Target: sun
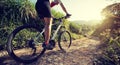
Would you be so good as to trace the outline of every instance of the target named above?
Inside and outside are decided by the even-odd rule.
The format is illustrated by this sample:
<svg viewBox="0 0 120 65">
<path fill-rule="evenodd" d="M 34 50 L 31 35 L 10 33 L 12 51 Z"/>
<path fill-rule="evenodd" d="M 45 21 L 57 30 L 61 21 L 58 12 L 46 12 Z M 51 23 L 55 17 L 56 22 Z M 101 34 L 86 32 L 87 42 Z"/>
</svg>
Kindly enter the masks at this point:
<svg viewBox="0 0 120 65">
<path fill-rule="evenodd" d="M 105 8 L 106 5 L 104 1 L 102 0 L 88 0 L 86 1 L 88 2 L 84 1 L 80 3 L 79 1 L 79 5 L 75 5 L 77 6 L 76 9 L 77 7 L 76 11 L 75 8 L 71 8 L 74 10 L 70 11 L 73 13 L 73 17 L 77 18 L 75 19 L 88 20 L 100 20 L 104 18 L 101 16 L 101 12 L 103 8 Z"/>
<path fill-rule="evenodd" d="M 114 2 L 109 2 L 105 0 L 78 0 L 80 1 L 76 0 L 73 2 L 70 3 L 75 5 L 73 5 L 66 8 L 70 10 L 67 11 L 70 11 L 73 15 L 71 19 L 72 20 L 76 20 L 74 19 L 81 20 L 102 20 L 104 18 L 101 14 L 101 11 L 107 6 L 113 3 Z"/>
</svg>

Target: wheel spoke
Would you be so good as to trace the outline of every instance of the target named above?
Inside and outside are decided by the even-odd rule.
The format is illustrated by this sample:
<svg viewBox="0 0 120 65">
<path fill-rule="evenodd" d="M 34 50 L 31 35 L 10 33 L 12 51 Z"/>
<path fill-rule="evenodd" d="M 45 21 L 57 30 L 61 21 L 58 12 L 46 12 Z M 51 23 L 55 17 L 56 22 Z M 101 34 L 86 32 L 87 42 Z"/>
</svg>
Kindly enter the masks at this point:
<svg viewBox="0 0 120 65">
<path fill-rule="evenodd" d="M 39 29 L 33 26 L 23 26 L 19 27 L 12 32 L 8 40 L 7 46 L 9 47 L 7 48 L 8 50 L 9 55 L 11 56 L 16 60 L 22 62 L 29 63 L 34 61 L 34 60 L 40 56 L 41 52 L 43 53 L 41 54 L 45 53 L 41 50 L 43 50 L 42 45 L 43 44 L 35 44 L 38 43 L 42 43 L 44 40 L 44 38 L 42 34 L 38 39 L 34 38 L 38 35 L 39 31 Z"/>
</svg>

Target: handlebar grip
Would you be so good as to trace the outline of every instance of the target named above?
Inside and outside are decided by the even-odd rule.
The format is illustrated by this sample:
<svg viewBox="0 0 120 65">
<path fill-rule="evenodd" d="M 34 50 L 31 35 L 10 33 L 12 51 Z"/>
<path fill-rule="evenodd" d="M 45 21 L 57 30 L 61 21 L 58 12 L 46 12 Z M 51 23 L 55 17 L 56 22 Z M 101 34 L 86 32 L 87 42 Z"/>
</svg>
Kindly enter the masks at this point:
<svg viewBox="0 0 120 65">
<path fill-rule="evenodd" d="M 66 14 L 65 18 L 69 18 L 71 15 L 72 14 Z"/>
</svg>

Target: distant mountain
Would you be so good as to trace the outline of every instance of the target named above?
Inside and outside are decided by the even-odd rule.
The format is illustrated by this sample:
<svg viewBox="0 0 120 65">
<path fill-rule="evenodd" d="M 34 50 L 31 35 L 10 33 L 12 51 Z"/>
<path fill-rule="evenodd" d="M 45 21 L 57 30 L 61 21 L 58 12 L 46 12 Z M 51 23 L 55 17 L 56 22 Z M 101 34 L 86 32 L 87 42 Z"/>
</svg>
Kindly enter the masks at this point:
<svg viewBox="0 0 120 65">
<path fill-rule="evenodd" d="M 78 24 L 79 24 L 92 25 L 100 24 L 102 22 L 99 20 L 91 20 L 87 21 L 83 20 L 76 20 L 74 21 L 70 21 Z"/>
</svg>

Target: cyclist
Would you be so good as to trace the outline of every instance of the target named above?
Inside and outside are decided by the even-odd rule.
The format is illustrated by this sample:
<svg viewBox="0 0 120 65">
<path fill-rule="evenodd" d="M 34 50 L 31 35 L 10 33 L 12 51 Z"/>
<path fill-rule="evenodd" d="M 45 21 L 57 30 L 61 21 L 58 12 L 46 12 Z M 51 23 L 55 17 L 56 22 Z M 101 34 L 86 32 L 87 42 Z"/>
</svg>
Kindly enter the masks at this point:
<svg viewBox="0 0 120 65">
<path fill-rule="evenodd" d="M 65 13 L 67 14 L 65 15 L 70 15 L 67 11 L 63 4 L 60 0 L 55 0 L 50 3 L 50 1 L 48 0 L 37 0 L 35 7 L 36 10 L 38 15 L 41 19 L 44 19 L 45 25 L 45 33 L 44 31 L 45 37 L 45 41 L 42 46 L 47 49 L 49 50 L 53 48 L 53 46 L 49 44 L 50 37 L 51 33 L 51 28 L 52 20 L 51 7 L 52 7 L 56 5 L 60 4 L 60 5 Z"/>
</svg>

